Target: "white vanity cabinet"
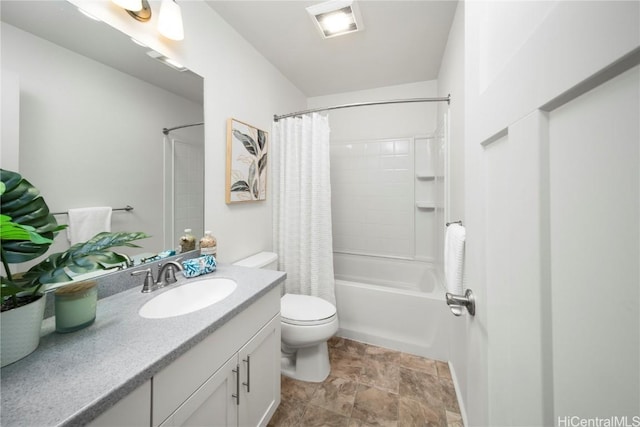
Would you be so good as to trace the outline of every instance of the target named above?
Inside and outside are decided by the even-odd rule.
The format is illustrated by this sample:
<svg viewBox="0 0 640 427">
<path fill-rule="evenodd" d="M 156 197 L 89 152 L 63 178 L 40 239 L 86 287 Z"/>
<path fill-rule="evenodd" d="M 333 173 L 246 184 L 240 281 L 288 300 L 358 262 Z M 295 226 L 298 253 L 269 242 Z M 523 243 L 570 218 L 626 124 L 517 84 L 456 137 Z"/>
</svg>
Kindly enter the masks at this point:
<svg viewBox="0 0 640 427">
<path fill-rule="evenodd" d="M 152 426 L 251 426 L 266 425 L 280 403 L 280 290 L 278 286 L 259 299 L 153 377 L 152 408 Z"/>
<path fill-rule="evenodd" d="M 151 380 L 148 380 L 128 395 L 88 424 L 89 427 L 137 426 L 149 426 L 151 423 Z"/>
<path fill-rule="evenodd" d="M 279 359 L 280 336 L 279 331 L 280 317 L 276 316 L 237 353 L 231 358 L 199 388 L 172 414 L 162 423 L 160 427 L 177 426 L 261 426 L 266 425 L 280 402 Z"/>
</svg>

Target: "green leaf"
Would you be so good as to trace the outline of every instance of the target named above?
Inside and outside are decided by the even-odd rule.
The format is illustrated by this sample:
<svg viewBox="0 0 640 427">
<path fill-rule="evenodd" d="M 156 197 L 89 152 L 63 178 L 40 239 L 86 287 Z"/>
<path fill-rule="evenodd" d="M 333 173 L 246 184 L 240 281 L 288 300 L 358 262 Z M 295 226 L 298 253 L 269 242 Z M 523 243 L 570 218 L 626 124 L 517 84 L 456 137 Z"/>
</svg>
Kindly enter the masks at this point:
<svg viewBox="0 0 640 427">
<path fill-rule="evenodd" d="M 2 240 L 25 240 L 30 239 L 30 235 L 25 226 L 21 226 L 12 222 L 10 217 L 6 215 L 0 215 L 0 235 L 2 238 Z"/>
<path fill-rule="evenodd" d="M 3 277 L 0 280 L 1 284 L 0 285 L 0 295 L 3 301 L 6 298 L 14 296 L 21 292 L 23 292 L 26 290 L 21 287 Z"/>
<path fill-rule="evenodd" d="M 49 209 L 39 191 L 19 174 L 15 172 L 0 169 L 0 174 L 3 190 L 0 196 L 0 209 L 4 215 L 10 217 L 12 222 L 21 226 L 32 227 L 32 231 L 44 239 L 42 241 L 33 235 L 22 240 L 8 239 L 2 233 L 3 262 L 10 263 L 19 263 L 31 260 L 45 253 L 48 249 L 57 233 L 67 225 L 59 225 L 53 215 L 49 214 Z"/>
<path fill-rule="evenodd" d="M 240 140 L 248 152 L 253 156 L 257 156 L 258 152 L 258 147 L 254 139 L 247 135 L 239 131 L 234 129 L 233 134 L 236 139 Z"/>
<path fill-rule="evenodd" d="M 2 240 L 27 240 L 37 244 L 50 244 L 54 242 L 50 239 L 47 239 L 36 233 L 34 228 L 30 226 L 17 224 L 11 221 L 10 217 L 6 215 L 0 215 L 1 225 L 0 236 L 2 236 Z"/>
</svg>

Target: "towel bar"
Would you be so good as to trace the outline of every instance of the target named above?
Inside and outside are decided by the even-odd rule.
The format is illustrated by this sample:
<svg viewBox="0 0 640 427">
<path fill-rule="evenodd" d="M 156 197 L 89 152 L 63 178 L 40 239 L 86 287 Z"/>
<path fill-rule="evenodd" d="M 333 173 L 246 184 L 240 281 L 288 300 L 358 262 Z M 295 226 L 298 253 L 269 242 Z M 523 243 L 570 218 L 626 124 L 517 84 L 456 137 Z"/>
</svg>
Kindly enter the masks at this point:
<svg viewBox="0 0 640 427">
<path fill-rule="evenodd" d="M 461 307 L 466 307 L 470 315 L 475 316 L 475 299 L 473 293 L 470 289 L 467 289 L 464 295 L 465 296 L 452 294 L 448 292 L 446 294 L 446 302 L 455 316 L 461 316 L 461 310 L 458 309 Z"/>
<path fill-rule="evenodd" d="M 126 211 L 128 212 L 133 210 L 134 208 L 129 205 L 125 206 L 127 207 L 121 208 L 117 208 L 111 210 L 113 211 Z M 66 215 L 69 213 L 67 212 L 54 212 L 50 214 L 53 215 Z"/>
<path fill-rule="evenodd" d="M 458 221 L 448 222 L 444 225 L 446 225 L 446 227 L 448 227 L 453 224 L 458 224 L 462 225 L 462 221 L 460 220 Z"/>
</svg>

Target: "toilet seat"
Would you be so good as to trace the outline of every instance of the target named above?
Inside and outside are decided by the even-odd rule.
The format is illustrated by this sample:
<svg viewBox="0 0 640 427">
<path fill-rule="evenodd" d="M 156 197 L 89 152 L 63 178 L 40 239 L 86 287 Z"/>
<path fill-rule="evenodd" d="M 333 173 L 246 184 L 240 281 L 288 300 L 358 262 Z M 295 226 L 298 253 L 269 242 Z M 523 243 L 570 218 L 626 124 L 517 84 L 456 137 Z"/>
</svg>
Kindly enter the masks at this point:
<svg viewBox="0 0 640 427">
<path fill-rule="evenodd" d="M 313 296 L 293 294 L 285 294 L 281 299 L 281 321 L 288 324 L 302 326 L 310 326 L 326 324 L 332 322 L 337 315 L 336 306 L 321 298 Z"/>
</svg>

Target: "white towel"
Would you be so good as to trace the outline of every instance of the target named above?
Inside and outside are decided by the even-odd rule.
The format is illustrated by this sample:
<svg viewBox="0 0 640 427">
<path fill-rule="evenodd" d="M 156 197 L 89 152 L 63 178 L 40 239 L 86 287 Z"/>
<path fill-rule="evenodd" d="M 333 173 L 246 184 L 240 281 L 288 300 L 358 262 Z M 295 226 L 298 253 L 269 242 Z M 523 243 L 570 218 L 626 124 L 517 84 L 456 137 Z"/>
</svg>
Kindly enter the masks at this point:
<svg viewBox="0 0 640 427">
<path fill-rule="evenodd" d="M 67 229 L 67 235 L 71 245 L 89 240 L 97 234 L 101 232 L 111 232 L 111 223 L 112 207 L 91 207 L 87 208 L 69 209 L 68 213 L 69 217 L 69 226 Z"/>
<path fill-rule="evenodd" d="M 447 291 L 453 294 L 463 295 L 464 260 L 465 248 L 466 230 L 462 225 L 456 224 L 450 224 L 446 230 L 444 249 L 444 263 L 445 277 L 447 284 Z"/>
</svg>

